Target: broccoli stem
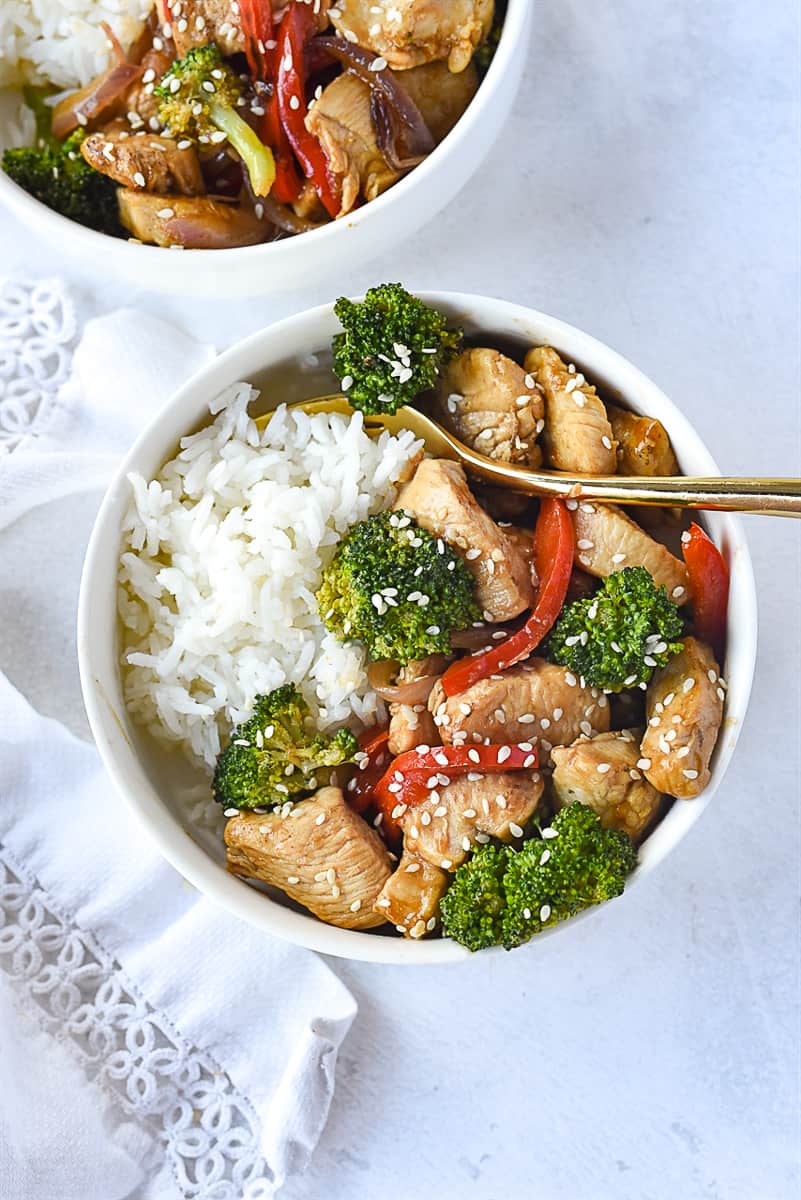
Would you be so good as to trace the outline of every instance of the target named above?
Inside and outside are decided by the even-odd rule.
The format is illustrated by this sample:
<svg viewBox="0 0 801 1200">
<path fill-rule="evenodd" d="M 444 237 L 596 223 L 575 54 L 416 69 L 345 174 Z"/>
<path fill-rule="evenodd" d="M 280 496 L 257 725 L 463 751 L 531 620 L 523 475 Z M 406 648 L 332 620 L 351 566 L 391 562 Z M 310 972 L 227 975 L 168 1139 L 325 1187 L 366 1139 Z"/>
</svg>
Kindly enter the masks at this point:
<svg viewBox="0 0 801 1200">
<path fill-rule="evenodd" d="M 274 157 L 271 150 L 263 145 L 256 134 L 234 109 L 210 97 L 208 101 L 208 116 L 212 123 L 225 134 L 230 144 L 236 149 L 247 169 L 253 191 L 258 196 L 267 196 L 272 188 L 276 173 Z"/>
</svg>

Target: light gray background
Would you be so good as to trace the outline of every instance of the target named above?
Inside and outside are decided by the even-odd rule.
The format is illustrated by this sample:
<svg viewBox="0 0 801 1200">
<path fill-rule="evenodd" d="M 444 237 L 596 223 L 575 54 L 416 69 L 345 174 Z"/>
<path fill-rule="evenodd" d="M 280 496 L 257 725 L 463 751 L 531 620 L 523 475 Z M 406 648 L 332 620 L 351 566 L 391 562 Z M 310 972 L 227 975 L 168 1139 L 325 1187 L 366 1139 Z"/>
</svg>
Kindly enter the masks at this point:
<svg viewBox="0 0 801 1200">
<path fill-rule="evenodd" d="M 401 1200 L 413 1195 L 474 1200 L 793 1200 L 798 1188 L 799 600 L 799 531 L 789 521 L 748 521 L 760 595 L 760 658 L 750 713 L 724 792 L 678 851 L 626 902 L 536 948 L 451 969 L 416 971 L 332 963 L 359 998 L 361 1013 L 342 1053 L 334 1108 L 310 1172 L 281 1193 L 288 1200 Z M 172 318 L 222 347 L 275 317 L 379 280 L 400 278 L 410 286 L 482 291 L 529 303 L 587 329 L 639 363 L 693 419 L 725 470 L 745 474 L 799 474 L 799 103 L 798 6 L 785 0 L 686 0 L 647 4 L 633 0 L 540 0 L 527 78 L 503 136 L 464 194 L 413 240 L 357 274 L 346 269 L 332 287 L 242 303 L 189 301 L 133 292 L 102 277 L 102 264 L 57 261 L 4 213 L 0 227 L 0 262 L 5 271 L 65 275 L 77 288 L 87 314 L 128 301 Z M 26 610 L 26 562 L 36 559 L 35 518 L 20 526 L 18 564 L 0 580 L 0 609 L 17 613 L 0 635 L 0 663 L 37 704 L 78 724 L 77 680 L 66 695 L 48 688 L 54 660 L 73 662 L 66 609 L 75 594 L 55 596 L 53 614 Z M 84 535 L 71 517 L 54 575 L 76 579 Z M 72 510 L 87 519 L 95 499 Z"/>
</svg>

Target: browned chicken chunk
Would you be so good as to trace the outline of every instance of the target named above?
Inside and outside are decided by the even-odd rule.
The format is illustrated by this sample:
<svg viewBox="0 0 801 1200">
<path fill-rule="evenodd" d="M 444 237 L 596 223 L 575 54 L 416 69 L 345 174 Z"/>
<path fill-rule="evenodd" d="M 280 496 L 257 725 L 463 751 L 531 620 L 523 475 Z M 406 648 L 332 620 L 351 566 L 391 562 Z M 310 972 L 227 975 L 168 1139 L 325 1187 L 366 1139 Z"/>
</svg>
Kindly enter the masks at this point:
<svg viewBox="0 0 801 1200">
<path fill-rule="evenodd" d="M 611 474 L 616 472 L 616 445 L 604 405 L 593 386 L 578 372 L 566 365 L 556 351 L 548 346 L 530 350 L 525 359 L 525 367 L 543 390 L 545 401 L 545 428 L 542 440 L 548 466 L 562 471 L 590 474 Z"/>
<path fill-rule="evenodd" d="M 340 788 L 327 787 L 295 805 L 290 814 L 243 812 L 228 821 L 225 830 L 228 869 L 235 874 L 273 884 L 325 922 L 347 929 L 371 929 L 387 920 L 373 905 L 392 872 L 391 859 L 379 836 L 345 802 Z"/>
<path fill-rule="evenodd" d="M 405 848 L 396 870 L 386 883 L 375 904 L 376 911 L 406 936 L 416 939 L 433 930 L 437 923 L 439 912 L 439 903 L 448 885 L 447 872 Z"/>
<path fill-rule="evenodd" d="M 490 677 L 477 683 L 459 695 L 446 699 L 441 685 L 434 686 L 429 703 L 443 741 L 530 742 L 538 745 L 545 755 L 556 745 L 571 745 L 582 732 L 588 736 L 608 730 L 610 717 L 607 697 L 594 688 L 585 686 L 567 669 L 539 658 L 532 658 L 525 663 L 507 670 L 499 677 Z"/>
<path fill-rule="evenodd" d="M 246 44 L 242 26 L 239 5 L 231 0 L 171 0 L 171 30 L 178 57 L 183 57 L 192 47 L 216 42 L 225 57 L 244 52 Z"/>
<path fill-rule="evenodd" d="M 606 732 L 589 739 L 582 737 L 568 747 L 555 747 L 552 754 L 555 765 L 551 783 L 553 797 L 558 808 L 577 802 L 590 806 L 598 813 L 605 828 L 617 829 L 627 833 L 635 843 L 640 841 L 658 812 L 661 801 L 660 793 L 650 784 L 638 767 L 640 734 L 625 730 L 620 732 Z"/>
<path fill-rule="evenodd" d="M 430 63 L 404 71 L 393 72 L 394 77 L 408 94 L 419 110 L 435 142 L 440 143 L 455 125 L 466 109 L 478 89 L 479 81 L 475 67 L 471 64 L 463 71 L 457 74 L 452 73 L 443 61 Z"/>
<path fill-rule="evenodd" d="M 329 83 L 308 112 L 306 126 L 310 133 L 320 141 L 332 172 L 340 183 L 342 192 L 340 216 L 352 210 L 361 195 L 368 200 L 374 199 L 400 177 L 392 170 L 379 150 L 375 128 L 371 115 L 370 87 L 354 74 L 344 73 Z"/>
<path fill-rule="evenodd" d="M 135 237 L 144 242 L 166 247 L 177 245 L 189 248 L 223 248 L 256 244 L 267 240 L 272 227 L 265 221 L 258 219 L 252 210 L 206 197 L 187 197 L 179 195 L 156 195 L 151 193 L 120 189 L 118 193 L 119 214 L 122 225 Z"/>
<path fill-rule="evenodd" d="M 695 637 L 686 637 L 683 650 L 653 676 L 646 693 L 646 713 L 648 722 L 641 746 L 641 757 L 637 765 L 657 790 L 681 799 L 691 799 L 702 792 L 710 778 L 709 764 L 720 727 L 725 693 L 719 675 L 719 668 L 710 649 Z"/>
<path fill-rule="evenodd" d="M 146 51 L 141 61 L 142 75 L 135 82 L 126 95 L 125 110 L 134 126 L 138 124 L 135 117 L 144 124 L 150 125 L 151 120 L 158 120 L 157 116 L 160 100 L 154 93 L 155 88 L 175 58 L 175 48 L 172 41 L 156 33 L 156 44 Z"/>
<path fill-rule="evenodd" d="M 633 476 L 661 476 L 678 474 L 679 468 L 668 434 L 661 422 L 654 418 L 643 416 L 615 406 L 607 406 L 607 412 L 617 446 L 617 473 Z"/>
<path fill-rule="evenodd" d="M 406 510 L 423 528 L 461 551 L 476 582 L 476 598 L 488 620 L 507 621 L 531 606 L 533 597 L 530 567 L 524 555 L 480 506 L 471 493 L 462 466 L 449 460 L 425 459 L 419 465 L 412 480 L 401 489 L 394 508 Z"/>
<path fill-rule="evenodd" d="M 329 15 L 340 34 L 383 57 L 391 67 L 405 69 L 436 60 L 446 60 L 450 71 L 459 72 L 467 67 L 475 50 L 488 34 L 494 11 L 494 0 L 379 0 L 338 0 Z"/>
<path fill-rule="evenodd" d="M 139 133 L 127 136 L 123 132 L 101 131 L 90 135 L 81 143 L 81 152 L 85 160 L 100 173 L 107 175 L 125 188 L 144 191 L 162 196 L 172 193 L 193 196 L 202 194 L 205 189 L 197 154 L 192 145 L 180 150 L 175 140 L 149 133 Z"/>
<path fill-rule="evenodd" d="M 406 847 L 444 871 L 453 870 L 461 864 L 476 845 L 488 842 L 491 836 L 506 841 L 522 835 L 523 829 L 535 811 L 543 791 L 542 776 L 537 770 L 485 775 L 476 772 L 476 778 L 463 777 L 432 793 L 426 800 L 410 809 L 401 818 Z"/>
<path fill-rule="evenodd" d="M 448 365 L 441 376 L 434 404 L 434 415 L 459 438 L 479 452 L 491 458 L 535 467 L 540 465 L 543 456 L 536 440 L 543 427 L 543 401 L 538 389 L 527 387 L 526 380 L 532 378 L 513 360 L 493 349 L 471 348 L 463 352 Z"/>
<path fill-rule="evenodd" d="M 397 755 L 413 749 L 419 744 L 436 745 L 440 743 L 438 732 L 427 706 L 427 697 L 413 703 L 390 702 L 390 721 L 388 747 L 391 754 Z M 434 655 L 422 661 L 411 661 L 402 667 L 398 675 L 398 684 L 402 685 L 443 673 L 449 659 L 441 655 Z"/>
<path fill-rule="evenodd" d="M 657 585 L 664 585 L 673 601 L 678 605 L 686 603 L 689 597 L 687 569 L 664 545 L 654 539 L 620 509 L 611 504 L 595 505 L 583 501 L 574 507 L 571 513 L 576 539 L 575 559 L 577 564 L 590 574 L 602 578 L 631 566 L 644 566 L 652 575 Z"/>
</svg>

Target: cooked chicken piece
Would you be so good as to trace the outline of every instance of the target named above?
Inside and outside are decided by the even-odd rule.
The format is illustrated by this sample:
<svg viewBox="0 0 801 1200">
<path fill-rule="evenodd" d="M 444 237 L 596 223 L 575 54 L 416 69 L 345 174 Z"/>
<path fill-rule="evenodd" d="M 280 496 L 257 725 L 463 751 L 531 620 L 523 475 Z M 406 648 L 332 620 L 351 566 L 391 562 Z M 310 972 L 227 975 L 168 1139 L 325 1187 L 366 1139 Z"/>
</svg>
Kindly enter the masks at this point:
<svg viewBox="0 0 801 1200">
<path fill-rule="evenodd" d="M 638 844 L 657 813 L 661 802 L 660 793 L 644 778 L 636 763 L 640 757 L 639 733 L 624 730 L 599 734 L 591 739 L 583 737 L 568 747 L 555 747 L 552 755 L 555 766 L 552 778 L 552 791 L 558 809 L 577 802 L 590 806 L 598 813 L 605 828 L 623 830 Z"/>
<path fill-rule="evenodd" d="M 85 160 L 99 172 L 108 176 L 126 188 L 164 195 L 170 193 L 178 193 L 191 196 L 202 194 L 205 189 L 198 159 L 194 147 L 179 149 L 175 140 L 148 133 L 139 133 L 125 137 L 123 132 L 103 131 L 91 134 L 82 142 L 80 149 Z"/>
<path fill-rule="evenodd" d="M 438 866 L 433 865 L 404 847 L 403 853 L 397 868 L 386 883 L 375 904 L 376 911 L 406 936 L 417 939 L 435 927 L 439 913 L 439 903 L 448 885 L 448 874 Z"/>
<path fill-rule="evenodd" d="M 349 929 L 369 929 L 384 923 L 386 918 L 372 907 L 392 872 L 391 859 L 379 836 L 345 803 L 341 789 L 327 786 L 310 798 L 297 803 L 286 818 L 278 812 L 262 814 L 243 812 L 228 821 L 224 832 L 228 869 L 236 875 L 257 879 L 279 888 L 326 923 Z"/>
<path fill-rule="evenodd" d="M 292 209 L 298 217 L 305 221 L 309 221 L 313 223 L 325 223 L 329 219 L 325 209 L 313 184 L 309 180 L 305 180 L 302 184 L 300 193 L 296 200 L 291 204 Z"/>
<path fill-rule="evenodd" d="M 187 197 L 179 195 L 164 195 L 120 189 L 118 193 L 119 214 L 121 223 L 131 234 L 142 242 L 164 246 L 180 245 L 189 248 L 222 248 L 257 244 L 267 240 L 272 228 L 266 221 L 258 219 L 250 209 L 203 197 Z"/>
<path fill-rule="evenodd" d="M 460 72 L 468 66 L 475 50 L 488 34 L 493 18 L 494 0 L 379 0 L 338 0 L 330 15 L 339 34 L 382 56 L 392 68 L 405 69 L 436 60 L 446 60 L 451 72 Z"/>
<path fill-rule="evenodd" d="M 393 702 L 389 704 L 390 720 L 388 747 L 391 754 L 397 755 L 415 748 L 418 744 L 436 745 L 440 744 L 438 732 L 425 702 L 410 704 Z M 433 655 L 419 662 L 411 661 L 401 668 L 398 677 L 398 684 L 410 683 L 430 675 L 437 675 L 443 672 L 449 661 L 445 655 Z"/>
<path fill-rule="evenodd" d="M 393 72 L 394 77 L 408 94 L 419 110 L 435 142 L 440 143 L 459 120 L 477 91 L 479 84 L 478 73 L 472 64 L 457 74 L 452 73 L 444 62 L 432 62 L 405 71 Z"/>
<path fill-rule="evenodd" d="M 126 95 L 125 110 L 127 114 L 137 114 L 139 119 L 146 124 L 157 117 L 160 100 L 154 93 L 155 88 L 175 58 L 175 48 L 172 41 L 157 34 L 158 46 L 153 46 L 145 52 L 141 62 L 143 72 L 141 77 L 137 79 Z M 136 124 L 132 116 L 131 122 Z"/>
<path fill-rule="evenodd" d="M 607 411 L 614 438 L 617 442 L 617 469 L 620 474 L 635 476 L 653 476 L 674 475 L 679 473 L 678 465 L 668 434 L 661 422 L 654 418 L 638 415 L 630 411 L 609 405 Z"/>
<path fill-rule="evenodd" d="M 647 689 L 646 710 L 648 722 L 641 746 L 641 758 L 638 765 L 652 784 L 662 792 L 680 799 L 691 799 L 703 791 L 710 778 L 709 764 L 720 727 L 725 693 L 719 675 L 719 668 L 710 649 L 695 637 L 684 639 L 684 650 L 670 660 L 666 666 L 655 673 Z"/>
<path fill-rule="evenodd" d="M 340 182 L 342 191 L 340 216 L 352 210 L 361 195 L 368 200 L 374 199 L 400 177 L 391 169 L 378 148 L 376 130 L 371 116 L 370 87 L 355 74 L 344 73 L 328 84 L 306 117 L 306 128 L 322 144 L 330 169 Z"/>
<path fill-rule="evenodd" d="M 463 352 L 448 365 L 441 376 L 434 404 L 434 415 L 459 438 L 477 451 L 491 458 L 536 467 L 542 462 L 542 452 L 536 440 L 543 427 L 543 401 L 538 389 L 526 385 L 527 374 L 516 362 L 495 350 L 487 348 L 471 348 Z"/>
<path fill-rule="evenodd" d="M 595 387 L 589 383 L 580 372 L 571 371 L 555 350 L 549 347 L 539 347 L 529 351 L 524 362 L 525 368 L 542 388 L 545 399 L 545 428 L 542 439 L 547 463 L 550 467 L 564 471 L 589 474 L 614 474 L 617 466 L 616 447 L 604 404 L 597 395 Z"/>
<path fill-rule="evenodd" d="M 689 597 L 687 569 L 666 547 L 651 537 L 618 507 L 608 504 L 594 505 L 583 501 L 571 512 L 576 540 L 575 560 L 577 564 L 592 575 L 602 578 L 631 566 L 644 566 L 652 575 L 657 585 L 664 585 L 676 605 L 685 604 Z"/>
<path fill-rule="evenodd" d="M 446 700 L 441 684 L 436 684 L 428 702 L 444 744 L 456 741 L 525 742 L 537 743 L 545 756 L 553 746 L 571 745 L 581 733 L 591 736 L 609 729 L 609 706 L 607 698 L 596 689 L 585 686 L 567 669 L 535 657 L 520 665 L 504 671 L 501 677 L 490 677 L 475 684 L 464 692 Z"/>
<path fill-rule="evenodd" d="M 429 798 L 407 810 L 401 819 L 406 847 L 446 872 L 461 865 L 475 845 L 496 837 L 506 842 L 521 835 L 524 827 L 535 811 L 543 791 L 542 775 L 533 770 L 482 775 L 480 779 L 473 780 L 463 777 L 432 793 Z"/>
<path fill-rule="evenodd" d="M 171 4 L 171 30 L 178 57 L 182 57 L 193 47 L 216 41 L 224 57 L 244 52 L 246 45 L 239 8 L 232 0 L 174 0 Z"/>
<path fill-rule="evenodd" d="M 461 551 L 476 582 L 476 599 L 489 620 L 508 621 L 532 605 L 533 597 L 530 567 L 524 555 L 478 504 L 469 489 L 463 468 L 453 461 L 425 458 L 419 465 L 411 481 L 401 489 L 394 508 L 406 510 L 424 528 Z"/>
</svg>

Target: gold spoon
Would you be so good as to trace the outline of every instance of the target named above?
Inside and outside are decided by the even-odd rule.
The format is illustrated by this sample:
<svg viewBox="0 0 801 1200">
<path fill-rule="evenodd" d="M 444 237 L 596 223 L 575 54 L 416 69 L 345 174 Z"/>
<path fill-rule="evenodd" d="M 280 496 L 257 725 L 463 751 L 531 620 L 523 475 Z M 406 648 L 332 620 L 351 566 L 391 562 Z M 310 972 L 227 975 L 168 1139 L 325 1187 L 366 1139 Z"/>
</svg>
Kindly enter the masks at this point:
<svg viewBox="0 0 801 1200">
<path fill-rule="evenodd" d="M 460 441 L 430 417 L 411 407 L 403 406 L 393 415 L 364 416 L 365 431 L 374 435 L 385 429 L 395 435 L 406 428 L 422 439 L 432 456 L 458 461 L 485 482 L 525 493 L 634 505 L 711 509 L 777 516 L 801 516 L 801 478 L 745 478 L 672 476 L 650 477 L 626 476 L 574 476 L 564 472 L 531 470 L 482 455 Z M 331 395 L 290 404 L 288 409 L 300 409 L 307 413 L 336 413 L 349 417 L 354 411 L 342 395 Z M 261 428 L 266 427 L 272 412 L 258 417 L 255 423 Z"/>
</svg>

